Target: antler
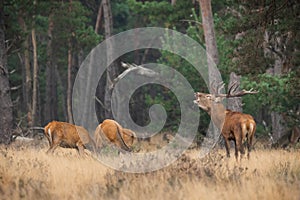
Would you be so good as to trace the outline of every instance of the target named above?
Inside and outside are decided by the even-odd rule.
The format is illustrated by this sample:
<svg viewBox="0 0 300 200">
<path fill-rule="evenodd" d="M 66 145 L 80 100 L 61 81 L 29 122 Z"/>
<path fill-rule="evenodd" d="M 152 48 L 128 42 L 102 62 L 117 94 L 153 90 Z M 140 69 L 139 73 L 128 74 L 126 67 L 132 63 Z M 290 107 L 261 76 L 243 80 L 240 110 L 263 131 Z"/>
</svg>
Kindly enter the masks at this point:
<svg viewBox="0 0 300 200">
<path fill-rule="evenodd" d="M 219 94 L 219 93 L 214 96 L 219 97 L 223 97 L 227 98 L 236 97 L 240 97 L 247 94 L 255 94 L 259 92 L 252 89 L 254 88 L 252 88 L 249 90 L 244 90 L 237 92 L 236 91 L 238 87 L 237 81 L 235 81 L 231 86 L 229 89 L 227 94 Z"/>
<path fill-rule="evenodd" d="M 224 87 L 225 85 L 226 84 L 222 82 L 222 81 L 216 84 L 216 81 L 213 81 L 210 85 L 210 87 L 212 94 L 217 95 L 219 94 Z"/>
</svg>

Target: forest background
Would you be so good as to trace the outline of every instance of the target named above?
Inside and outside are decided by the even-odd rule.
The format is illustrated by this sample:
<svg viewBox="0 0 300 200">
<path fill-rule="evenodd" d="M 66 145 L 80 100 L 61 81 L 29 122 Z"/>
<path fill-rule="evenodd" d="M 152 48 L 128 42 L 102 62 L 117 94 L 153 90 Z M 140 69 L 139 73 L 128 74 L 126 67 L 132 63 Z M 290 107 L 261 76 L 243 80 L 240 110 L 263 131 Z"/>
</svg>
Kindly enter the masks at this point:
<svg viewBox="0 0 300 200">
<path fill-rule="evenodd" d="M 195 0 L 159 0 L 155 1 L 139 0 L 65 0 L 61 1 L 15 0 L 2 0 L 0 7 L 1 18 L 0 23 L 0 124 L 0 143 L 9 143 L 17 127 L 24 133 L 33 133 L 26 130 L 30 127 L 43 126 L 53 120 L 73 122 L 72 115 L 72 87 L 78 70 L 84 59 L 93 48 L 108 37 L 126 30 L 141 27 L 162 27 L 176 30 L 191 37 L 205 47 L 205 41 L 199 2 Z M 258 125 L 257 136 L 265 136 L 270 132 L 275 141 L 287 133 L 293 126 L 299 126 L 300 76 L 300 38 L 299 34 L 300 20 L 300 3 L 295 0 L 256 0 L 252 1 L 234 0 L 220 0 L 211 2 L 219 61 L 217 65 L 227 85 L 232 71 L 241 76 L 241 87 L 246 89 L 255 88 L 260 93 L 243 97 L 243 112 L 253 115 Z M 99 81 L 95 102 L 99 121 L 111 117 L 105 97 L 108 86 L 107 75 L 112 80 L 125 70 L 121 67 L 121 62 L 134 63 L 138 65 L 151 62 L 164 64 L 177 70 L 187 79 L 195 91 L 208 91 L 207 87 L 191 65 L 181 58 L 169 52 L 145 49 L 132 52 L 121 57 L 111 66 L 111 70 Z M 149 107 L 154 104 L 162 104 L 166 110 L 168 118 L 164 130 L 176 131 L 180 122 L 180 106 L 174 94 L 167 88 L 157 85 L 146 85 L 138 89 L 131 98 L 130 109 L 131 116 L 137 124 L 142 125 L 149 123 Z M 205 134 L 209 121 L 207 114 L 201 111 L 201 122 L 199 126 L 199 138 Z"/>
</svg>

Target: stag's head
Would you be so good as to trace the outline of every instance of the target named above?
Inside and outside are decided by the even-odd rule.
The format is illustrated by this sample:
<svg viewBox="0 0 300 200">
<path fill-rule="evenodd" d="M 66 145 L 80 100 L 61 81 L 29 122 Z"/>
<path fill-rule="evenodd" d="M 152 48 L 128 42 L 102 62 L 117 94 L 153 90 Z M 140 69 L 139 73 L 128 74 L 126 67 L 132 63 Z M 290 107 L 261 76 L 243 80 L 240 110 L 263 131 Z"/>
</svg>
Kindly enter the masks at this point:
<svg viewBox="0 0 300 200">
<path fill-rule="evenodd" d="M 223 100 L 220 98 L 214 96 L 216 95 L 210 94 L 197 92 L 195 95 L 196 100 L 194 100 L 195 105 L 196 104 L 202 109 L 210 114 L 212 108 L 214 103 L 219 103 Z"/>
<path fill-rule="evenodd" d="M 222 102 L 225 98 L 240 97 L 246 94 L 253 94 L 257 93 L 257 91 L 253 91 L 253 89 L 249 90 L 236 91 L 238 87 L 238 85 L 235 81 L 229 88 L 228 93 L 226 94 L 222 94 L 221 91 L 224 87 L 224 83 L 219 84 L 215 87 L 211 87 L 212 91 L 213 94 L 203 93 L 199 92 L 195 93 L 195 98 L 194 103 L 196 104 L 202 109 L 210 114 L 211 114 L 211 111 L 214 107 L 218 109 L 223 106 Z"/>
</svg>

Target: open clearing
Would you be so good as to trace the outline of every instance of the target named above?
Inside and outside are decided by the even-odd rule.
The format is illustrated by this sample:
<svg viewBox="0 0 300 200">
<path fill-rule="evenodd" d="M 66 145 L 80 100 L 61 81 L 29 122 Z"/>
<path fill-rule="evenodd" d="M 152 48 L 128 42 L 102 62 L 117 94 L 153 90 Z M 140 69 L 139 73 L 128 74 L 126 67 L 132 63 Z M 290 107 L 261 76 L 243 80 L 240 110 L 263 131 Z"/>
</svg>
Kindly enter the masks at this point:
<svg viewBox="0 0 300 200">
<path fill-rule="evenodd" d="M 252 152 L 250 160 L 243 159 L 241 163 L 236 162 L 234 156 L 230 158 L 225 158 L 225 149 L 215 150 L 204 158 L 199 159 L 197 149 L 188 150 L 178 160 L 167 167 L 158 171 L 141 174 L 132 174 L 115 171 L 90 158 L 80 158 L 75 149 L 68 149 L 58 148 L 54 155 L 49 155 L 45 153 L 48 147 L 46 142 L 33 141 L 35 142 L 25 144 L 15 143 L 8 147 L 0 146 L 0 199 L 118 199 L 192 199 L 291 199 L 300 200 L 300 150 L 264 150 L 257 149 Z"/>
</svg>

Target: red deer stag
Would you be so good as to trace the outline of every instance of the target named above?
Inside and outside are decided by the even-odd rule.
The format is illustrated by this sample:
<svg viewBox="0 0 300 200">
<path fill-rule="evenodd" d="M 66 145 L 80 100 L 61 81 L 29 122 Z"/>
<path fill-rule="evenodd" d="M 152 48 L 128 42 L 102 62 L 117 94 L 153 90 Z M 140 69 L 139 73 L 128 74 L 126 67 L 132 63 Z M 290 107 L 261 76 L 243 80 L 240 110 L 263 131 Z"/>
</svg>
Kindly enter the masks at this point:
<svg viewBox="0 0 300 200">
<path fill-rule="evenodd" d="M 222 103 L 222 100 L 225 98 L 240 97 L 246 94 L 254 94 L 258 91 L 252 91 L 252 89 L 248 91 L 244 90 L 236 93 L 237 86 L 235 82 L 229 89 L 228 94 L 219 94 L 221 89 L 219 84 L 214 92 L 216 94 L 210 94 L 197 92 L 195 95 L 196 99 L 194 101 L 199 107 L 205 111 L 211 116 L 212 120 L 217 127 L 221 130 L 221 133 L 225 141 L 225 145 L 227 154 L 227 157 L 230 157 L 230 145 L 229 141 L 232 140 L 235 142 L 235 156 L 238 160 L 238 150 L 241 154 L 241 158 L 245 153 L 243 144 L 247 141 L 248 152 L 247 154 L 248 160 L 249 158 L 254 136 L 256 128 L 256 123 L 251 115 L 233 111 L 226 109 Z M 224 87 L 224 84 L 221 85 Z"/>
<path fill-rule="evenodd" d="M 52 121 L 45 126 L 44 131 L 45 135 L 48 140 L 50 147 L 47 152 L 48 153 L 53 153 L 55 149 L 59 146 L 64 147 L 77 148 L 78 151 L 81 156 L 84 155 L 84 149 L 88 144 L 92 144 L 93 148 L 95 147 L 95 143 L 94 142 L 91 138 L 88 132 L 85 128 L 64 122 Z"/>
<path fill-rule="evenodd" d="M 133 143 L 136 137 L 135 133 L 129 129 L 122 128 L 120 124 L 119 124 L 115 121 L 110 119 L 106 119 L 100 124 L 98 126 L 95 131 L 94 135 L 97 148 L 101 147 L 101 146 L 104 142 L 108 140 L 110 142 L 125 150 L 130 151 Z"/>
</svg>

